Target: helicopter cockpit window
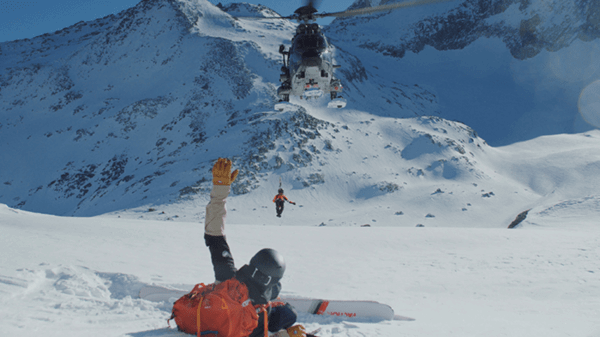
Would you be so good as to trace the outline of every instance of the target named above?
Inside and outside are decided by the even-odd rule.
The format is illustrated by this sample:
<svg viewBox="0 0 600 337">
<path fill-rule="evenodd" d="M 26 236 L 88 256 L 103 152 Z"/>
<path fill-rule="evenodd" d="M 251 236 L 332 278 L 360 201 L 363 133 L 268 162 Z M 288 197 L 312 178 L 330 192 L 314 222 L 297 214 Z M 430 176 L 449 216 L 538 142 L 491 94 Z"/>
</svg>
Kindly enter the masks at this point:
<svg viewBox="0 0 600 337">
<path fill-rule="evenodd" d="M 317 25 L 319 24 L 311 24 L 309 27 L 313 34 L 319 34 L 321 31 L 319 26 Z"/>
<path fill-rule="evenodd" d="M 306 32 L 306 25 L 302 24 L 300 24 L 297 28 L 297 34 L 305 34 Z"/>
<path fill-rule="evenodd" d="M 319 53 L 323 52 L 326 48 L 326 42 L 323 36 L 318 34 L 309 35 L 297 36 L 294 45 L 294 49 L 300 52 L 311 50 L 317 51 Z"/>
</svg>

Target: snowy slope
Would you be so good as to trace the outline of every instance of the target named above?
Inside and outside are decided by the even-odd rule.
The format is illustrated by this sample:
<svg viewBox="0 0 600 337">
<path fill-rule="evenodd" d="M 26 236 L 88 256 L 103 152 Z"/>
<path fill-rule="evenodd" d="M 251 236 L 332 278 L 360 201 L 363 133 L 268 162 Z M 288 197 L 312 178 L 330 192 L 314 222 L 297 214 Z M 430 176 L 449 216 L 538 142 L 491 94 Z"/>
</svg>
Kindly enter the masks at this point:
<svg viewBox="0 0 600 337">
<path fill-rule="evenodd" d="M 264 182 L 251 193 L 234 197 L 228 218 L 235 223 L 257 223 L 269 225 L 301 225 L 355 226 L 367 224 L 378 226 L 394 226 L 477 227 L 505 228 L 522 211 L 544 204 L 598 195 L 600 168 L 600 133 L 596 131 L 578 135 L 549 136 L 505 147 L 492 148 L 476 137 L 473 131 L 463 125 L 436 118 L 425 118 L 397 120 L 392 118 L 372 119 L 371 115 L 355 111 L 348 111 L 343 115 L 315 109 L 330 125 L 319 131 L 325 141 L 310 141 L 306 147 L 315 146 L 317 151 L 304 152 L 312 165 L 299 166 L 292 170 L 285 169 L 285 165 L 271 173 L 264 173 Z M 169 205 L 153 205 L 118 211 L 109 216 L 163 220 L 202 220 L 207 194 L 207 189 L 196 199 Z M 282 219 L 274 217 L 274 207 L 271 201 L 278 187 L 281 177 L 286 195 L 299 205 L 287 205 Z M 296 162 L 284 143 L 264 154 L 267 162 Z M 272 113 L 280 117 L 286 114 Z"/>
<path fill-rule="evenodd" d="M 226 233 L 239 267 L 262 247 L 274 247 L 285 256 L 288 267 L 283 282 L 284 294 L 330 298 L 378 300 L 391 305 L 396 313 L 417 318 L 412 322 L 390 321 L 372 322 L 338 318 L 319 318 L 303 315 L 299 320 L 310 330 L 322 327 L 321 336 L 445 336 L 449 337 L 486 336 L 600 336 L 600 285 L 598 203 L 596 199 L 575 203 L 546 204 L 546 210 L 532 215 L 536 224 L 524 224 L 520 229 L 333 227 L 282 227 L 257 225 L 229 225 Z M 0 323 L 2 336 L 140 336 L 187 336 L 167 328 L 166 320 L 170 315 L 171 303 L 154 303 L 134 298 L 143 284 L 157 284 L 186 289 L 198 282 L 211 282 L 213 277 L 209 254 L 202 240 L 202 224 L 191 222 L 140 221 L 120 219 L 59 217 L 30 213 L 0 205 L 0 313 L 4 318 Z M 566 222 L 553 222 L 561 210 L 581 215 Z"/>
</svg>

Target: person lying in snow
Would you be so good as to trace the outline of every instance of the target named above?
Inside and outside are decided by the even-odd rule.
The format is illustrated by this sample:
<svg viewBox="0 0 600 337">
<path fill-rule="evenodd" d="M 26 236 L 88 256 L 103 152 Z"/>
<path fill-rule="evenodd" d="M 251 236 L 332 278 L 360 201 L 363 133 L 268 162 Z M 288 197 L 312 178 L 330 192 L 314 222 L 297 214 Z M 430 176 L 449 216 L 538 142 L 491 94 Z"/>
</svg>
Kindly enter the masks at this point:
<svg viewBox="0 0 600 337">
<path fill-rule="evenodd" d="M 230 282 L 242 295 L 247 294 L 248 298 L 258 314 L 248 318 L 245 323 L 255 327 L 249 335 L 242 332 L 238 336 L 245 336 L 256 337 L 261 336 L 268 337 L 268 331 L 276 333 L 271 336 L 284 337 L 306 337 L 305 328 L 300 325 L 294 325 L 298 316 L 290 304 L 277 303 L 273 302 L 277 297 L 282 287 L 280 281 L 284 274 L 286 265 L 282 255 L 273 249 L 265 248 L 256 253 L 247 265 L 242 266 L 239 270 L 234 267 L 234 261 L 225 236 L 226 199 L 230 191 L 230 186 L 238 176 L 238 170 L 231 172 L 232 161 L 220 157 L 212 169 L 213 179 L 213 187 L 210 196 L 210 201 L 206 207 L 205 228 L 205 242 L 209 249 L 217 283 Z M 219 337 L 227 337 L 220 334 Z"/>
<path fill-rule="evenodd" d="M 294 205 L 297 203 L 291 201 L 283 194 L 284 190 L 280 188 L 279 187 L 278 194 L 274 197 L 273 201 L 276 205 L 276 213 L 277 217 L 281 217 L 282 211 L 283 213 L 284 205 L 285 201 L 286 201 Z"/>
</svg>

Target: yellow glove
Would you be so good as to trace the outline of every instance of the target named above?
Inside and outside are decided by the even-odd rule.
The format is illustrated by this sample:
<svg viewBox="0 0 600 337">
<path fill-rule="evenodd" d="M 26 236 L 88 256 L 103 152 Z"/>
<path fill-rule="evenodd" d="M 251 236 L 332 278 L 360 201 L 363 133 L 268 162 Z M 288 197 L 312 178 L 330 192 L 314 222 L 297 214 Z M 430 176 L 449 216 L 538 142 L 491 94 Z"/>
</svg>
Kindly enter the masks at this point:
<svg viewBox="0 0 600 337">
<path fill-rule="evenodd" d="M 282 330 L 274 334 L 272 337 L 306 337 L 306 335 L 305 328 L 301 325 L 298 324 L 288 328 L 286 330 Z"/>
<path fill-rule="evenodd" d="M 214 165 L 212 170 L 213 178 L 213 185 L 231 185 L 237 177 L 239 170 L 231 171 L 232 162 L 228 159 L 224 158 L 219 158 L 217 162 Z"/>
</svg>

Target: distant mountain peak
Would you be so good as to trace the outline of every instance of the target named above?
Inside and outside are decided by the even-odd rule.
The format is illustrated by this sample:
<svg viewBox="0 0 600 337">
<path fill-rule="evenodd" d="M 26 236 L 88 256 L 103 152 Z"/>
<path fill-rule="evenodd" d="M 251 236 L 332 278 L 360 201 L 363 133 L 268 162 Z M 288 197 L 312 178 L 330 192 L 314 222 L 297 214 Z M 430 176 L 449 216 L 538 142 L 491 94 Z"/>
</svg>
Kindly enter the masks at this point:
<svg viewBox="0 0 600 337">
<path fill-rule="evenodd" d="M 463 0 L 440 4 L 429 5 L 433 10 L 428 10 L 420 7 L 413 9 L 402 9 L 375 15 L 346 18 L 335 20 L 327 30 L 337 35 L 334 40 L 345 40 L 344 33 L 347 27 L 357 25 L 369 25 L 390 26 L 385 22 L 392 19 L 398 32 L 393 39 L 382 39 L 365 34 L 360 39 L 362 48 L 376 50 L 384 54 L 402 58 L 406 51 L 419 52 L 426 46 L 431 46 L 438 50 L 447 50 L 462 49 L 478 39 L 494 37 L 502 39 L 514 57 L 521 60 L 533 57 L 543 50 L 556 51 L 569 46 L 574 40 L 590 41 L 600 38 L 600 2 L 593 0 L 564 1 L 560 0 L 503 0 L 495 1 Z M 369 7 L 373 5 L 371 0 L 358 0 L 351 7 Z M 434 8 L 444 8 L 437 13 Z"/>
</svg>

